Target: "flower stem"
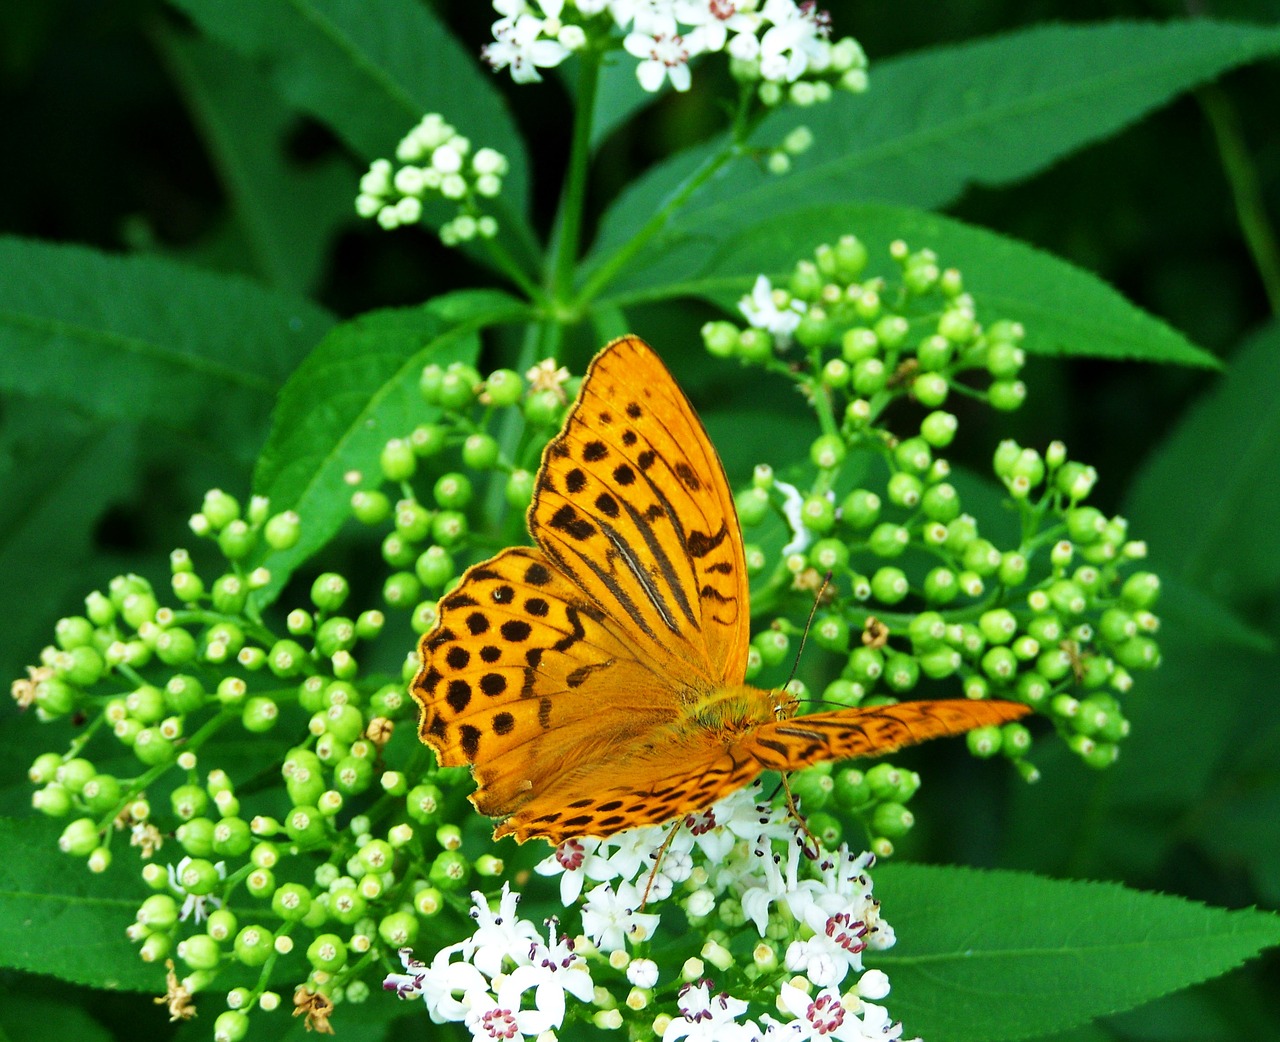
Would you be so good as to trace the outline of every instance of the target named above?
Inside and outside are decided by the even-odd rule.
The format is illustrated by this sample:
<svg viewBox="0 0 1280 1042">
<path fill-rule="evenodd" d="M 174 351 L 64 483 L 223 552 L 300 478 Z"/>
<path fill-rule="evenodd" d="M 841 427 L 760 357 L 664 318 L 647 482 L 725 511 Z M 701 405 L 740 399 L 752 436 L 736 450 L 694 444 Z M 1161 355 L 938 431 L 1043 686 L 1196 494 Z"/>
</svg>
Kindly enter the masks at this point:
<svg viewBox="0 0 1280 1042">
<path fill-rule="evenodd" d="M 551 250 L 552 262 L 549 268 L 551 297 L 553 301 L 562 302 L 568 299 L 579 255 L 582 226 L 585 207 L 592 124 L 600 71 L 601 55 L 596 49 L 584 48 L 579 54 L 579 69 L 575 116 L 568 169 L 558 214 L 558 224 Z"/>
</svg>

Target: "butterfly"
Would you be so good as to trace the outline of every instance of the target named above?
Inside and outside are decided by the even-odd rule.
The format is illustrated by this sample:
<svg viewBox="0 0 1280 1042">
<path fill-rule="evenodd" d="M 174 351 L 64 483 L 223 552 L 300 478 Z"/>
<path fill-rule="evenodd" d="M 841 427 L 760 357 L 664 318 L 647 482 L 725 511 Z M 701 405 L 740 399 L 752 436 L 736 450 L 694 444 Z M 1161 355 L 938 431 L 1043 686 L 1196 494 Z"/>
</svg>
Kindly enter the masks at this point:
<svg viewBox="0 0 1280 1042">
<path fill-rule="evenodd" d="M 479 812 L 500 819 L 494 837 L 543 838 L 555 845 L 577 837 L 600 837 L 700 811 L 769 770 L 785 772 L 819 762 L 883 754 L 914 743 L 1018 718 L 1028 707 L 1008 702 L 957 700 L 925 701 L 797 715 L 794 696 L 744 684 L 749 642 L 749 592 L 741 532 L 726 475 L 700 419 L 657 354 L 638 337 L 625 336 L 610 343 L 593 359 L 561 431 L 544 450 L 526 520 L 536 547 L 513 547 L 467 570 L 458 585 L 439 601 L 437 622 L 419 642 L 421 664 L 410 690 L 420 706 L 420 736 L 443 766 L 470 766 L 477 786 L 470 799 Z"/>
</svg>

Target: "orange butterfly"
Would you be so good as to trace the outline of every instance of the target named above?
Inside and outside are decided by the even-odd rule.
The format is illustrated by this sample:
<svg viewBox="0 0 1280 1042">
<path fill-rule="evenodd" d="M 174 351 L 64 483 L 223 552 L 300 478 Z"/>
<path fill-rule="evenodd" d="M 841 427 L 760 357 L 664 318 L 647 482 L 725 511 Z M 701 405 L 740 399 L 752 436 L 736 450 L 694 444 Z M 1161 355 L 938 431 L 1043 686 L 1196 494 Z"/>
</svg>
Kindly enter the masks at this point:
<svg viewBox="0 0 1280 1042">
<path fill-rule="evenodd" d="M 501 819 L 494 836 L 541 837 L 557 844 L 574 837 L 604 836 L 698 811 L 751 781 L 764 770 L 789 771 L 822 761 L 877 755 L 920 741 L 1018 718 L 1028 707 L 1008 702 L 922 701 L 870 708 L 848 708 L 795 717 L 795 698 L 744 684 L 749 638 L 748 586 L 740 528 L 724 470 L 697 415 L 658 356 L 642 340 L 629 335 L 611 342 L 594 359 L 560 433 L 544 451 L 527 520 L 536 548 L 514 547 L 470 568 L 455 589 L 440 600 L 438 622 L 420 641 L 421 666 L 411 689 L 421 708 L 420 735 L 444 766 L 470 765 L 478 786 L 470 800 L 484 814 Z"/>
</svg>

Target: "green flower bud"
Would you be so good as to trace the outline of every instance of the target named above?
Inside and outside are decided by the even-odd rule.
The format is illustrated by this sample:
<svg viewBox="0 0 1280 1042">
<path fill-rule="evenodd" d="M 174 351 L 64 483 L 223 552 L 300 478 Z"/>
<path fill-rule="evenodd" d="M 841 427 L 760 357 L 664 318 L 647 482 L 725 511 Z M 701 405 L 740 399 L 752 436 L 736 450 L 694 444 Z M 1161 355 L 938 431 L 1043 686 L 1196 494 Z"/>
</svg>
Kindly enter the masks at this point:
<svg viewBox="0 0 1280 1042">
<path fill-rule="evenodd" d="M 926 474 L 933 462 L 933 456 L 929 444 L 923 438 L 915 437 L 901 441 L 894 450 L 894 457 L 899 467 L 906 472 L 918 474 Z"/>
<path fill-rule="evenodd" d="M 417 458 L 409 441 L 401 438 L 394 438 L 387 441 L 383 448 L 379 458 L 380 469 L 385 479 L 392 482 L 403 482 L 412 478 L 416 470 Z"/>
<path fill-rule="evenodd" d="M 788 635 L 780 630 L 770 629 L 757 634 L 752 643 L 759 651 L 763 664 L 767 666 L 775 666 L 781 664 L 787 657 L 790 650 L 790 639 Z"/>
<path fill-rule="evenodd" d="M 290 839 L 304 849 L 316 846 L 325 840 L 327 835 L 324 817 L 315 806 L 301 805 L 293 808 L 285 817 L 284 824 L 286 832 Z"/>
<path fill-rule="evenodd" d="M 247 1034 L 249 1026 L 249 1018 L 244 1012 L 229 1009 L 223 1012 L 215 1019 L 213 1031 L 214 1037 L 214 1042 L 241 1042 Z"/>
<path fill-rule="evenodd" d="M 878 357 L 868 357 L 854 363 L 852 371 L 851 385 L 856 393 L 862 396 L 869 397 L 873 396 L 884 390 L 888 383 L 889 373 L 883 361 Z"/>
<path fill-rule="evenodd" d="M 889 480 L 887 488 L 887 494 L 890 502 L 908 509 L 912 509 L 920 503 L 923 493 L 923 485 L 919 479 L 913 475 L 899 472 L 893 475 Z"/>
<path fill-rule="evenodd" d="M 870 535 L 868 541 L 868 549 L 878 557 L 887 558 L 897 557 L 907 548 L 910 542 L 910 535 L 905 527 L 886 522 L 877 525 Z"/>
<path fill-rule="evenodd" d="M 974 538 L 965 548 L 962 555 L 962 559 L 965 569 L 971 571 L 984 578 L 993 575 L 999 568 L 1002 562 L 1002 556 L 1000 552 L 990 541 L 980 538 Z"/>
<path fill-rule="evenodd" d="M 1017 659 L 1013 652 L 1007 647 L 994 647 L 987 650 L 982 657 L 981 666 L 984 673 L 994 681 L 1012 681 L 1017 672 Z"/>
<path fill-rule="evenodd" d="M 915 772 L 901 769 L 887 763 L 878 763 L 867 771 L 867 782 L 874 796 L 879 800 L 905 803 L 911 799 L 920 787 L 920 776 Z"/>
<path fill-rule="evenodd" d="M 832 358 L 825 363 L 821 371 L 820 378 L 823 386 L 839 390 L 847 385 L 851 377 L 851 371 L 849 366 L 842 358 Z"/>
<path fill-rule="evenodd" d="M 106 596 L 99 591 L 93 591 L 85 597 L 86 614 L 90 622 L 97 626 L 107 626 L 114 620 L 116 612 L 116 605 Z"/>
<path fill-rule="evenodd" d="M 834 774 L 833 798 L 836 804 L 850 810 L 855 810 L 868 804 L 872 797 L 871 787 L 863 771 L 853 768 L 846 768 Z"/>
<path fill-rule="evenodd" d="M 406 801 L 407 810 L 411 818 L 423 824 L 431 824 L 439 820 L 442 809 L 443 795 L 438 787 L 432 784 L 424 783 L 416 786 L 409 792 Z"/>
<path fill-rule="evenodd" d="M 178 826 L 174 836 L 189 856 L 196 858 L 207 858 L 213 854 L 213 842 L 214 822 L 205 817 L 196 817 Z"/>
<path fill-rule="evenodd" d="M 445 409 L 460 410 L 470 405 L 483 386 L 477 372 L 471 367 L 452 362 L 441 377 L 439 389 L 439 402 Z"/>
<path fill-rule="evenodd" d="M 298 514 L 293 511 L 285 511 L 268 519 L 263 530 L 263 534 L 268 546 L 277 551 L 287 550 L 296 545 L 300 536 L 301 524 Z"/>
<path fill-rule="evenodd" d="M 254 696 L 246 699 L 243 705 L 241 717 L 242 724 L 246 730 L 252 733 L 264 733 L 273 728 L 278 721 L 279 709 L 274 700 L 264 696 Z"/>
<path fill-rule="evenodd" d="M 220 577 L 214 582 L 211 593 L 212 604 L 215 610 L 223 614 L 238 615 L 242 612 L 247 601 L 248 591 L 242 580 L 234 574 L 228 574 Z"/>
<path fill-rule="evenodd" d="M 1025 556 L 1015 551 L 1006 551 L 1001 554 L 1001 561 L 996 573 L 1000 584 L 1010 587 L 1019 585 L 1026 580 L 1029 569 L 1029 564 Z"/>
<path fill-rule="evenodd" d="M 201 508 L 201 512 L 208 520 L 214 531 L 220 531 L 227 525 L 240 517 L 240 505 L 235 498 L 219 489 L 212 489 L 205 494 Z"/>
<path fill-rule="evenodd" d="M 349 756 L 341 760 L 334 768 L 334 779 L 336 788 L 344 794 L 353 795 L 366 791 L 373 782 L 374 767 L 370 760 Z"/>
<path fill-rule="evenodd" d="M 136 915 L 136 921 L 152 931 L 161 932 L 172 929 L 178 922 L 179 907 L 170 894 L 156 894 L 144 899 Z"/>
<path fill-rule="evenodd" d="M 843 616 L 836 614 L 827 614 L 816 620 L 812 629 L 813 639 L 819 646 L 829 651 L 840 653 L 844 653 L 848 651 L 850 629 L 848 622 Z"/>
<path fill-rule="evenodd" d="M 879 649 L 860 645 L 850 653 L 844 672 L 847 678 L 863 685 L 868 689 L 872 687 L 882 674 L 884 669 L 884 657 Z"/>
<path fill-rule="evenodd" d="M 504 494 L 507 503 L 514 508 L 521 510 L 526 509 L 532 500 L 535 484 L 535 477 L 533 473 L 524 469 L 517 469 L 508 476 Z"/>
<path fill-rule="evenodd" d="M 460 510 L 467 506 L 473 495 L 472 483 L 466 475 L 458 472 L 452 472 L 444 475 L 438 479 L 434 486 L 433 495 L 437 503 L 441 508 L 449 510 Z"/>
<path fill-rule="evenodd" d="M 447 550 L 440 546 L 434 545 L 428 547 L 417 559 L 415 566 L 415 574 L 425 587 L 434 591 L 442 590 L 456 572 L 456 567 Z"/>
<path fill-rule="evenodd" d="M 1026 397 L 1026 386 L 1019 380 L 999 380 L 992 383 L 988 389 L 987 396 L 989 403 L 996 409 L 1002 411 L 1014 411 L 1022 405 Z"/>
<path fill-rule="evenodd" d="M 920 669 L 916 659 L 911 656 L 898 652 L 886 656 L 883 676 L 886 686 L 896 693 L 906 692 L 914 688 L 919 679 Z"/>
<path fill-rule="evenodd" d="M 462 450 L 462 461 L 469 468 L 476 471 L 481 471 L 491 469 L 497 464 L 500 454 L 500 448 L 498 442 L 490 435 L 483 433 L 474 433 L 465 439 Z"/>
<path fill-rule="evenodd" d="M 942 679 L 952 675 L 958 670 L 962 663 L 962 657 L 959 652 L 952 648 L 946 647 L 939 647 L 930 650 L 919 656 L 918 660 L 922 672 L 925 676 L 935 680 Z"/>
<path fill-rule="evenodd" d="M 258 541 L 258 531 L 242 520 L 238 519 L 231 522 L 218 533 L 217 541 L 220 550 L 229 561 L 243 560 L 256 548 Z"/>
<path fill-rule="evenodd" d="M 825 495 L 811 495 L 804 500 L 801 507 L 801 521 L 812 532 L 823 533 L 830 530 L 835 520 L 835 507 L 832 501 Z"/>
<path fill-rule="evenodd" d="M 209 800 L 204 789 L 198 785 L 189 784 L 176 787 L 171 794 L 171 805 L 175 815 L 183 821 L 189 821 L 196 817 L 204 814 L 208 807 Z"/>
<path fill-rule="evenodd" d="M 315 642 L 317 651 L 322 655 L 330 657 L 340 651 L 349 651 L 356 645 L 356 637 L 355 624 L 351 619 L 339 616 L 335 616 L 322 623 L 317 633 Z"/>
<path fill-rule="evenodd" d="M 177 883 L 188 893 L 201 896 L 213 893 L 221 884 L 222 876 L 211 862 L 202 858 L 191 858 L 177 874 Z"/>
<path fill-rule="evenodd" d="M 824 538 L 816 542 L 809 548 L 808 555 L 810 563 L 823 572 L 842 569 L 847 566 L 849 558 L 849 548 L 842 540 L 831 538 Z"/>
<path fill-rule="evenodd" d="M 386 494 L 377 489 L 356 491 L 351 497 L 351 507 L 353 516 L 362 524 L 371 525 L 381 524 L 390 516 L 391 508 L 390 501 Z"/>
<path fill-rule="evenodd" d="M 489 374 L 485 382 L 485 391 L 488 396 L 490 404 L 500 407 L 510 406 L 517 403 L 524 390 L 524 384 L 520 375 L 512 369 L 499 369 Z"/>
<path fill-rule="evenodd" d="M 998 380 L 1008 381 L 1017 376 L 1025 362 L 1025 355 L 1022 349 L 1011 343 L 999 341 L 988 344 L 986 356 L 986 367 L 989 373 Z"/>
<path fill-rule="evenodd" d="M 885 604 L 889 605 L 896 604 L 906 597 L 909 591 L 909 586 L 905 573 L 896 567 L 886 566 L 878 569 L 871 578 L 871 586 L 872 592 L 876 599 Z"/>
<path fill-rule="evenodd" d="M 816 439 L 810 446 L 810 457 L 815 466 L 821 469 L 833 469 L 840 466 L 847 454 L 847 447 L 843 438 L 836 435 L 823 435 Z"/>
<path fill-rule="evenodd" d="M 158 727 L 146 727 L 139 731 L 134 738 L 133 751 L 141 763 L 151 767 L 170 762 L 176 754 L 172 741 L 167 738 Z"/>
<path fill-rule="evenodd" d="M 1014 615 L 1006 609 L 1000 608 L 985 612 L 978 620 L 978 625 L 985 640 L 992 644 L 1008 644 L 1018 632 L 1018 624 Z"/>
<path fill-rule="evenodd" d="M 829 763 L 820 765 L 816 768 L 807 768 L 792 775 L 790 783 L 793 794 L 800 802 L 806 814 L 820 810 L 828 804 L 835 788 Z"/>
<path fill-rule="evenodd" d="M 156 655 L 165 665 L 180 666 L 193 662 L 196 656 L 196 641 L 190 632 L 178 627 L 163 630 L 156 636 L 154 644 Z"/>
<path fill-rule="evenodd" d="M 307 888 L 297 883 L 285 883 L 276 889 L 271 900 L 271 906 L 274 912 L 286 922 L 294 922 L 302 920 L 309 912 L 312 901 L 312 896 Z"/>
<path fill-rule="evenodd" d="M 347 960 L 347 947 L 338 934 L 326 933 L 317 936 L 308 947 L 306 951 L 307 960 L 314 969 L 334 974 L 343 967 Z"/>
<path fill-rule="evenodd" d="M 914 826 L 914 816 L 906 807 L 899 803 L 885 802 L 876 807 L 873 813 L 871 827 L 874 833 L 891 838 L 901 838 Z"/>
<path fill-rule="evenodd" d="M 421 596 L 422 585 L 415 574 L 408 572 L 400 571 L 389 576 L 384 584 L 383 591 L 383 598 L 389 606 L 397 608 L 408 608 L 417 603 Z"/>
<path fill-rule="evenodd" d="M 986 726 L 973 729 L 966 734 L 966 743 L 971 754 L 978 758 L 985 759 L 991 758 L 1000 752 L 1002 747 L 1002 733 L 1000 728 L 996 726 Z"/>
<path fill-rule="evenodd" d="M 86 858 L 99 846 L 99 834 L 93 819 L 81 818 L 73 821 L 63 830 L 58 842 L 59 849 L 63 852 L 77 857 Z"/>
<path fill-rule="evenodd" d="M 842 503 L 841 510 L 842 520 L 856 530 L 870 528 L 878 519 L 881 507 L 880 497 L 873 492 L 863 489 L 856 489 L 849 494 Z"/>
<path fill-rule="evenodd" d="M 923 586 L 923 595 L 928 604 L 941 605 L 949 604 L 960 591 L 955 573 L 947 568 L 940 566 L 929 571 L 926 575 Z"/>
<path fill-rule="evenodd" d="M 419 925 L 415 916 L 409 912 L 393 912 L 382 919 L 378 926 L 379 937 L 388 945 L 392 947 L 400 947 L 411 946 L 417 941 Z"/>
<path fill-rule="evenodd" d="M 944 482 L 932 486 L 923 493 L 921 504 L 925 516 L 931 520 L 945 524 L 959 517 L 961 504 L 959 496 L 954 486 L 949 483 Z M 896 475 L 896 477 L 906 477 L 906 475 Z"/>
<path fill-rule="evenodd" d="M 449 511 L 445 510 L 436 514 L 432 520 L 431 535 L 437 543 L 446 547 L 454 546 L 466 537 L 470 528 L 465 514 L 458 511 Z"/>
<path fill-rule="evenodd" d="M 407 542 L 420 542 L 428 537 L 434 516 L 425 506 L 415 500 L 405 498 L 396 503 L 394 522 L 396 532 Z"/>
<path fill-rule="evenodd" d="M 244 927 L 237 934 L 232 948 L 237 959 L 246 966 L 253 968 L 262 966 L 274 951 L 274 935 L 264 927 L 255 924 Z"/>
<path fill-rule="evenodd" d="M 215 825 L 213 833 L 213 847 L 215 853 L 224 857 L 238 858 L 246 854 L 252 845 L 252 837 L 249 824 L 240 817 L 229 816 L 222 819 Z"/>
<path fill-rule="evenodd" d="M 946 377 L 936 372 L 924 372 L 917 375 L 912 382 L 911 393 L 922 405 L 928 408 L 935 408 L 942 405 L 948 397 L 950 384 Z"/>
<path fill-rule="evenodd" d="M 469 881 L 472 868 L 470 862 L 459 851 L 446 849 L 437 856 L 429 869 L 428 878 L 430 884 L 443 892 L 463 890 Z"/>
</svg>

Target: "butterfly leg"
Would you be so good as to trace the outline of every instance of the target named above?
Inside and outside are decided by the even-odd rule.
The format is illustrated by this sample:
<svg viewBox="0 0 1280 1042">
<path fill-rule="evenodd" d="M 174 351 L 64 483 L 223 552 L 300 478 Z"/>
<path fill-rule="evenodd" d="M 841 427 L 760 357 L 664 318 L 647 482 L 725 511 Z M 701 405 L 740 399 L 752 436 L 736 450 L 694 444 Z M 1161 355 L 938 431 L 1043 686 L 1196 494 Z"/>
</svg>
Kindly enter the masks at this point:
<svg viewBox="0 0 1280 1042">
<path fill-rule="evenodd" d="M 643 912 L 648 900 L 651 889 L 663 859 L 675 836 L 684 823 L 684 818 L 680 818 L 673 823 L 662 843 L 653 856 L 654 860 L 654 865 L 649 874 L 640 905 L 639 911 Z"/>
<path fill-rule="evenodd" d="M 798 827 L 797 842 L 802 843 L 804 855 L 811 860 L 817 860 L 821 855 L 821 847 L 818 840 L 809 828 L 806 820 L 800 812 L 789 784 L 787 775 L 784 771 L 781 775 L 781 786 L 784 792 L 788 810 Z M 804 841 L 812 841 L 812 848 Z"/>
</svg>

